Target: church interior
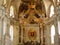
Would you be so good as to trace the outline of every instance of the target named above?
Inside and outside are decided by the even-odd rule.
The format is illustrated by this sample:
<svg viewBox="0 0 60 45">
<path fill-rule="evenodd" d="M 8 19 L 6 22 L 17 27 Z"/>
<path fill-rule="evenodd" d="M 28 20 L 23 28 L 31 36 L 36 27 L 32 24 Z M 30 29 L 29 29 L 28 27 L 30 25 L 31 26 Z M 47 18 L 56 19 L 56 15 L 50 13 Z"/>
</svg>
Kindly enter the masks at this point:
<svg viewBox="0 0 60 45">
<path fill-rule="evenodd" d="M 60 0 L 0 0 L 0 45 L 60 45 Z"/>
</svg>

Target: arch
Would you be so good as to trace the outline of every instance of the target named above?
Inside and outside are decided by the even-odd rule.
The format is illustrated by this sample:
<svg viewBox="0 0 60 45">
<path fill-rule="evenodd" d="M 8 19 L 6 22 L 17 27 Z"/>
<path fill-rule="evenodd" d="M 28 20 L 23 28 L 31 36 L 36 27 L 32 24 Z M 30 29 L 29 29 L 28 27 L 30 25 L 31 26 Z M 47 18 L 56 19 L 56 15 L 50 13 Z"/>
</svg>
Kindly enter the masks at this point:
<svg viewBox="0 0 60 45">
<path fill-rule="evenodd" d="M 50 17 L 52 17 L 54 13 L 54 7 L 55 6 L 51 5 L 50 10 Z"/>
<path fill-rule="evenodd" d="M 14 17 L 14 7 L 12 5 L 10 8 L 10 15 L 13 19 Z"/>
<path fill-rule="evenodd" d="M 51 27 L 51 44 L 54 44 L 54 40 L 55 32 L 55 26 L 53 24 Z"/>
<path fill-rule="evenodd" d="M 11 39 L 13 42 L 13 30 L 14 30 L 12 25 L 10 25 L 10 29 L 9 33 L 10 32 Z"/>
</svg>

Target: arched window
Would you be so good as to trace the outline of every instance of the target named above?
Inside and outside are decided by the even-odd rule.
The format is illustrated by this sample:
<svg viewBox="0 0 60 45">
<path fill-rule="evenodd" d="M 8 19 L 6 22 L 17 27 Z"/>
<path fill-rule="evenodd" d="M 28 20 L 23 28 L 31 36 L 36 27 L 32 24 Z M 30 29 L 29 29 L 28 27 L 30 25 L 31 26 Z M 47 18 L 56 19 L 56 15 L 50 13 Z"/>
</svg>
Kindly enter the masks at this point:
<svg viewBox="0 0 60 45">
<path fill-rule="evenodd" d="M 57 0 L 58 3 L 60 0 Z"/>
<path fill-rule="evenodd" d="M 54 44 L 54 40 L 55 32 L 55 26 L 53 24 L 51 27 L 51 44 Z"/>
<path fill-rule="evenodd" d="M 10 15 L 13 19 L 14 17 L 14 9 L 12 5 L 10 8 Z"/>
<path fill-rule="evenodd" d="M 4 6 L 6 4 L 6 0 L 4 0 Z"/>
<path fill-rule="evenodd" d="M 13 26 L 11 24 L 10 29 L 10 33 L 11 39 L 13 42 Z"/>
<path fill-rule="evenodd" d="M 50 8 L 50 18 L 54 13 L 54 7 L 53 4 Z"/>
<path fill-rule="evenodd" d="M 58 32 L 60 36 L 60 21 L 58 21 Z"/>
</svg>

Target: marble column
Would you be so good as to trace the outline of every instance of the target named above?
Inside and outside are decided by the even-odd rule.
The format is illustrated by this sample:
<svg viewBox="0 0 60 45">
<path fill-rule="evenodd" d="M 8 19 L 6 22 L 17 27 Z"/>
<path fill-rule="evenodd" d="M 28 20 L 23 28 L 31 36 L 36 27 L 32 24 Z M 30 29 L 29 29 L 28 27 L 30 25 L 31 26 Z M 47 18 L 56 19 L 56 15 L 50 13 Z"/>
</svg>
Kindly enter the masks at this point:
<svg viewBox="0 0 60 45">
<path fill-rule="evenodd" d="M 22 25 L 21 30 L 21 44 L 23 44 L 23 29 L 24 27 Z"/>
<path fill-rule="evenodd" d="M 55 20 L 55 45 L 58 45 L 58 22 L 56 17 Z"/>
<path fill-rule="evenodd" d="M 50 24 L 48 23 L 46 24 L 46 28 L 45 35 L 46 33 L 45 37 L 46 35 L 45 40 L 45 44 L 47 45 L 51 45 L 51 41 L 50 34 Z"/>
<path fill-rule="evenodd" d="M 57 8 L 56 6 L 57 17 L 56 15 L 55 22 L 55 29 L 56 27 L 55 32 L 56 35 L 55 36 L 55 45 L 59 45 L 58 41 L 59 43 L 59 39 L 58 28 L 58 21 L 60 17 L 60 10 L 59 5 Z"/>
<path fill-rule="evenodd" d="M 4 44 L 3 43 L 2 41 L 3 33 L 3 23 L 1 17 L 0 19 L 0 45 Z"/>
<path fill-rule="evenodd" d="M 6 31 L 4 36 L 5 40 L 5 45 L 9 45 L 8 44 L 10 45 L 11 41 L 9 29 L 10 28 L 10 24 L 8 18 L 6 18 L 5 22 L 6 20 Z"/>
<path fill-rule="evenodd" d="M 43 45 L 43 27 L 41 27 L 41 45 Z"/>
</svg>

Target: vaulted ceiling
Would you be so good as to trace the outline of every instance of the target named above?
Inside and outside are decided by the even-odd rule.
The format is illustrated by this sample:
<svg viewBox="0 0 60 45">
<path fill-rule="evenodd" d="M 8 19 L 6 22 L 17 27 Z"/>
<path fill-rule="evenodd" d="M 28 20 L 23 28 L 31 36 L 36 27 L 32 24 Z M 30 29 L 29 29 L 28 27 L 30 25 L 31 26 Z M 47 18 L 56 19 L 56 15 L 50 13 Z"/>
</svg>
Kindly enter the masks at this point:
<svg viewBox="0 0 60 45">
<path fill-rule="evenodd" d="M 40 21 L 41 20 L 41 17 L 45 16 L 46 17 L 46 9 L 43 0 L 22 0 L 22 3 L 21 2 L 19 7 L 18 14 L 19 16 L 18 16 L 20 18 L 19 20 L 20 20 L 21 22 L 23 22 L 22 20 L 23 19 L 23 20 L 25 20 L 24 22 L 29 22 L 29 23 L 37 23 L 42 21 Z M 22 14 L 22 16 L 21 16 L 22 11 L 24 14 Z M 24 17 L 22 18 L 22 16 Z M 22 18 L 22 19 L 21 18 Z M 26 20 L 25 20 L 26 19 Z M 28 20 L 27 20 L 28 19 Z"/>
<path fill-rule="evenodd" d="M 42 18 L 40 18 L 41 16 L 40 15 L 45 15 L 45 17 L 49 15 L 49 8 L 50 8 L 51 4 L 55 5 L 56 0 L 6 0 L 7 1 L 7 8 L 8 8 L 8 11 L 10 9 L 10 6 L 13 6 L 14 7 L 14 13 L 15 13 L 15 20 L 18 20 L 19 21 L 20 20 L 20 22 L 26 23 L 27 22 L 33 23 L 33 22 L 36 23 L 36 22 L 41 22 L 42 23 L 44 21 L 44 18 L 42 19 Z M 20 16 L 20 14 L 24 12 L 24 14 L 22 14 L 23 15 L 24 19 L 23 18 L 22 19 L 21 18 L 20 19 L 18 18 Z M 2 5 L 3 4 L 3 0 L 0 0 L 0 5 Z M 31 13 L 32 15 L 29 14 Z M 27 11 L 29 11 L 27 12 Z M 28 18 L 28 17 L 30 17 Z M 28 21 L 27 20 L 28 19 Z M 26 13 L 26 14 L 25 13 Z M 25 15 L 24 14 L 25 14 Z M 30 15 L 30 16 L 29 16 Z"/>
<path fill-rule="evenodd" d="M 30 12 L 28 12 L 24 17 L 24 18 L 28 18 L 29 13 L 30 14 L 30 12 L 32 13 L 33 11 L 35 15 L 33 17 L 35 16 L 36 18 L 40 18 L 40 15 L 39 14 L 41 14 L 41 15 L 44 14 L 46 16 L 50 15 L 48 13 L 49 13 L 49 8 L 51 4 L 55 4 L 55 0 L 11 0 L 9 1 L 9 0 L 6 0 L 7 1 L 7 6 L 9 8 L 12 5 L 14 7 L 15 16 L 18 17 L 24 11 L 24 14 L 25 12 L 29 11 L 30 8 Z M 4 2 L 2 0 L 0 2 Z M 38 11 L 36 12 L 36 11 Z M 2 3 L 1 3 L 2 4 Z M 38 12 L 38 13 L 37 13 Z"/>
<path fill-rule="evenodd" d="M 19 13 L 21 13 L 24 9 L 25 11 L 28 10 L 30 8 L 32 8 L 34 11 L 34 7 L 36 10 L 40 10 L 41 12 L 45 12 L 45 8 L 44 4 L 42 0 L 37 0 L 39 1 L 35 0 L 22 0 L 22 2 L 20 6 L 19 7 Z"/>
<path fill-rule="evenodd" d="M 57 1 L 55 0 L 6 0 L 7 2 L 7 6 L 11 5 L 9 6 L 13 5 L 16 9 L 18 13 L 19 8 L 22 8 L 19 6 L 24 5 L 26 8 L 26 4 L 25 3 L 26 3 L 30 4 L 32 1 L 33 4 L 36 3 L 35 5 L 36 5 L 38 9 L 38 7 L 41 8 L 44 6 L 45 6 L 45 9 L 43 9 L 47 12 L 45 13 L 49 12 L 47 11 L 49 7 L 51 4 L 52 2 L 53 4 Z M 2 5 L 3 1 L 4 0 L 0 0 L 0 5 Z M 24 4 L 20 4 L 23 2 Z M 10 4 L 9 5 L 9 3 L 10 3 Z M 43 6 L 42 7 L 42 5 L 43 5 Z"/>
<path fill-rule="evenodd" d="M 45 13 L 47 14 L 45 15 L 48 15 L 48 11 L 51 4 L 53 4 L 53 0 L 11 0 L 11 4 L 14 5 L 15 9 L 16 8 L 18 13 L 20 13 L 24 10 L 27 10 L 28 8 L 28 4 L 29 6 L 32 2 L 33 4 L 33 6 L 34 4 L 37 9 L 38 9 L 38 8 Z"/>
</svg>

